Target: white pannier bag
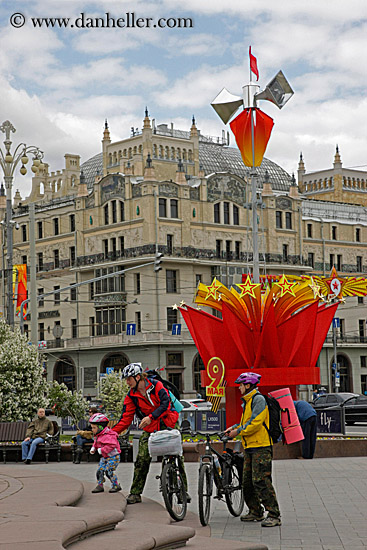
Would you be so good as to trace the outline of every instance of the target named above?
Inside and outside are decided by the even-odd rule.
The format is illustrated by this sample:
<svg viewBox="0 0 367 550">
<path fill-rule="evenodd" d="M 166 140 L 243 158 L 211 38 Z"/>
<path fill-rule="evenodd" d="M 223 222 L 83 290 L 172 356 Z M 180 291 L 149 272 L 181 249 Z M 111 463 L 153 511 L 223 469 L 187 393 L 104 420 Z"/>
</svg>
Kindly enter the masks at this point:
<svg viewBox="0 0 367 550">
<path fill-rule="evenodd" d="M 153 457 L 162 456 L 166 454 L 173 455 L 182 455 L 182 443 L 180 431 L 176 429 L 170 430 L 163 430 L 155 432 L 151 434 L 148 440 L 148 448 L 150 456 Z"/>
</svg>

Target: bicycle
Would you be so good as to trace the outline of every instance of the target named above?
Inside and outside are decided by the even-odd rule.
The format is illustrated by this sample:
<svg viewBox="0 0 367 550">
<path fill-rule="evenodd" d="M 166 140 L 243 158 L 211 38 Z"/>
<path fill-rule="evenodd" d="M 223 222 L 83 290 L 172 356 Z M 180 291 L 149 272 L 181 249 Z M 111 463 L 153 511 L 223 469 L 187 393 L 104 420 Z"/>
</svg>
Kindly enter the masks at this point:
<svg viewBox="0 0 367 550">
<path fill-rule="evenodd" d="M 244 494 L 242 488 L 243 462 L 244 460 L 243 454 L 226 447 L 229 439 L 222 433 L 210 434 L 197 432 L 193 435 L 203 435 L 206 439 L 205 454 L 200 457 L 199 477 L 198 486 L 198 497 L 200 522 L 204 526 L 209 523 L 211 500 L 213 492 L 213 480 L 217 490 L 215 498 L 222 501 L 224 496 L 227 507 L 232 516 L 238 517 L 241 513 L 244 505 Z M 211 435 L 217 435 L 223 444 L 223 450 L 222 454 L 216 451 L 211 444 Z"/>
<path fill-rule="evenodd" d="M 187 495 L 182 476 L 179 460 L 179 454 L 167 453 L 168 454 L 163 454 L 161 474 L 155 477 L 160 480 L 160 485 L 159 489 L 162 493 L 166 509 L 171 517 L 176 521 L 182 521 L 185 517 L 187 509 Z"/>
</svg>

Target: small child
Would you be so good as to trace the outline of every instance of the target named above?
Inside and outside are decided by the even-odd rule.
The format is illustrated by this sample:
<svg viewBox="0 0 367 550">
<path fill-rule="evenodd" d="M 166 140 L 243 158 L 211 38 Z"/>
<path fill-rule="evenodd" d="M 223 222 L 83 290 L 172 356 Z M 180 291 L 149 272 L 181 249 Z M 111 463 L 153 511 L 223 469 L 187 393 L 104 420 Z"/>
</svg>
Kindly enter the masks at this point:
<svg viewBox="0 0 367 550">
<path fill-rule="evenodd" d="M 100 493 L 104 491 L 103 485 L 105 481 L 105 475 L 110 479 L 112 486 L 109 492 L 115 493 L 121 490 L 115 471 L 120 461 L 120 455 L 121 449 L 117 437 L 117 433 L 107 427 L 109 420 L 103 413 L 96 413 L 91 416 L 89 421 L 91 426 L 94 437 L 94 443 L 89 453 L 93 454 L 97 451 L 101 456 L 98 468 L 96 474 L 98 484 L 92 493 Z"/>
</svg>

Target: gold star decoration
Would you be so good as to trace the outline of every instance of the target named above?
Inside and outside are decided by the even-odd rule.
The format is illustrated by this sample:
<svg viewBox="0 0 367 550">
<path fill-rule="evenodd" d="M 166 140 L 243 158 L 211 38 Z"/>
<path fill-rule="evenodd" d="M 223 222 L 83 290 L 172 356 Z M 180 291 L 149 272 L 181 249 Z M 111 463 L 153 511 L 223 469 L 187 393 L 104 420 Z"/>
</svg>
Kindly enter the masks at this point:
<svg viewBox="0 0 367 550">
<path fill-rule="evenodd" d="M 296 297 L 295 293 L 293 289 L 294 289 L 297 285 L 296 281 L 295 283 L 288 282 L 284 275 L 283 275 L 280 281 L 275 283 L 274 284 L 278 286 L 281 290 L 281 296 L 279 297 L 282 297 L 287 293 L 291 294 L 292 296 Z"/>
<path fill-rule="evenodd" d="M 171 306 L 173 310 L 178 310 L 178 306 L 179 305 L 175 304 Z"/>
<path fill-rule="evenodd" d="M 217 300 L 217 294 L 218 290 L 221 286 L 221 282 L 220 284 L 215 277 L 211 284 L 207 288 L 207 294 L 205 298 L 206 301 L 208 299 L 213 296 L 214 300 Z"/>
<path fill-rule="evenodd" d="M 245 295 L 250 295 L 251 297 L 256 299 L 255 290 L 257 288 L 261 286 L 260 284 L 256 284 L 252 283 L 249 275 L 248 274 L 245 283 L 237 284 L 237 285 L 241 290 L 240 298 Z"/>
<path fill-rule="evenodd" d="M 185 301 L 183 299 L 180 303 L 180 307 L 183 307 L 185 305 Z"/>
<path fill-rule="evenodd" d="M 314 299 L 322 299 L 323 297 L 320 291 L 321 287 L 317 284 L 311 276 L 310 279 L 311 281 L 309 285 L 312 290 L 314 294 Z"/>
</svg>

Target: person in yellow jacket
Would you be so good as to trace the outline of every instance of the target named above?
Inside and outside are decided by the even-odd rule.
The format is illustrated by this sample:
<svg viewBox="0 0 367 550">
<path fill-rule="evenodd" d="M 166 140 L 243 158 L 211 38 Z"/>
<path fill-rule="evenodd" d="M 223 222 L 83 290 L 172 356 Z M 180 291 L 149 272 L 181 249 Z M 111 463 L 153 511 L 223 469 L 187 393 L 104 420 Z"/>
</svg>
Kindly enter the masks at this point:
<svg viewBox="0 0 367 550">
<path fill-rule="evenodd" d="M 257 386 L 262 376 L 253 372 L 245 372 L 240 375 L 235 382 L 240 388 L 243 411 L 240 423 L 227 429 L 226 433 L 231 438 L 241 435 L 245 458 L 244 463 L 243 482 L 244 498 L 249 510 L 246 515 L 241 516 L 241 521 L 261 521 L 262 527 L 272 527 L 281 525 L 280 511 L 275 491 L 272 482 L 272 441 L 268 432 L 269 424 L 269 410 L 264 396 L 258 391 Z M 268 513 L 266 519 L 264 515 L 263 506 Z"/>
</svg>

